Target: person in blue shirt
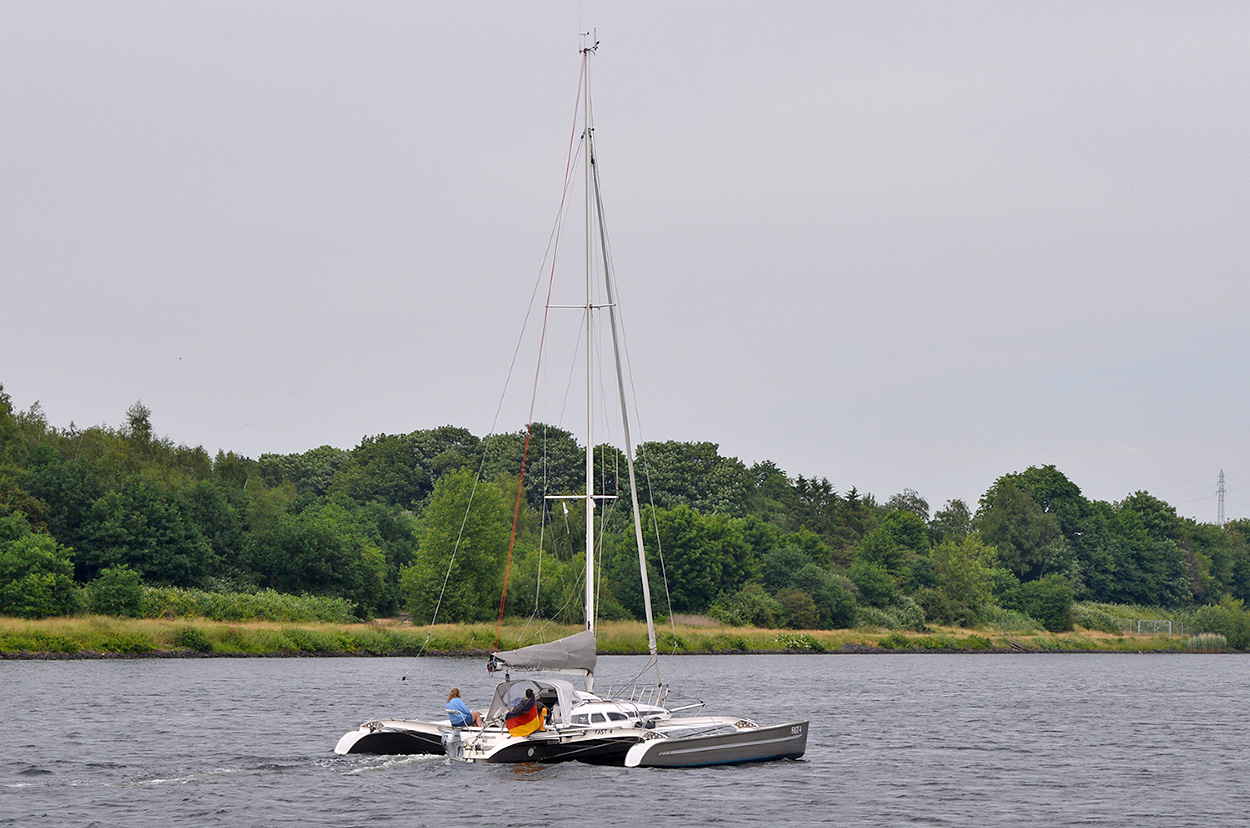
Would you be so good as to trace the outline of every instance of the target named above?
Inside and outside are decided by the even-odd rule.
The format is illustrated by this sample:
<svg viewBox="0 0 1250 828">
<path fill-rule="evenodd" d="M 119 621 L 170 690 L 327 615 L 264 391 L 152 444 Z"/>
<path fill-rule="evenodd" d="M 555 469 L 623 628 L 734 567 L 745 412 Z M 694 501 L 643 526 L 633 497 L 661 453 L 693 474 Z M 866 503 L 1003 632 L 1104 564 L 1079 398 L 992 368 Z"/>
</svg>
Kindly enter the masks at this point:
<svg viewBox="0 0 1250 828">
<path fill-rule="evenodd" d="M 453 727 L 482 726 L 481 713 L 470 711 L 467 705 L 460 697 L 460 692 L 458 688 L 452 688 L 449 694 L 445 710 Z"/>
</svg>

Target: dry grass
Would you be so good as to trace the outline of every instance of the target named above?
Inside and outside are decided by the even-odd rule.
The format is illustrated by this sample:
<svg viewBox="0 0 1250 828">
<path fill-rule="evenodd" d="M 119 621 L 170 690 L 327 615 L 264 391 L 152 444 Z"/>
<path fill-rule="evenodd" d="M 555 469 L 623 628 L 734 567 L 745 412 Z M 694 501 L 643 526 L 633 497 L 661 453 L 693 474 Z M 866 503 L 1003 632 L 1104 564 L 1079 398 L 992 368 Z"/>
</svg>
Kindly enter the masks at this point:
<svg viewBox="0 0 1250 828">
<path fill-rule="evenodd" d="M 128 619 L 98 616 L 76 616 L 38 621 L 0 617 L 0 653 L 145 655 L 157 653 L 231 655 L 324 654 L 391 655 L 482 653 L 497 649 L 495 624 L 443 624 L 428 628 L 388 619 L 356 624 L 210 621 L 206 619 Z M 666 654 L 791 652 L 860 652 L 872 650 L 919 651 L 989 651 L 1022 649 L 1033 651 L 1184 651 L 1183 637 L 1115 635 L 1078 628 L 1071 633 L 1003 633 L 936 626 L 922 633 L 876 630 L 772 630 L 708 625 L 701 620 L 682 618 L 681 622 L 658 629 L 659 652 Z M 602 623 L 597 632 L 599 652 L 605 654 L 640 654 L 649 651 L 643 622 L 619 621 Z M 579 630 L 573 626 L 508 622 L 500 632 L 498 649 L 507 649 L 555 639 Z"/>
</svg>

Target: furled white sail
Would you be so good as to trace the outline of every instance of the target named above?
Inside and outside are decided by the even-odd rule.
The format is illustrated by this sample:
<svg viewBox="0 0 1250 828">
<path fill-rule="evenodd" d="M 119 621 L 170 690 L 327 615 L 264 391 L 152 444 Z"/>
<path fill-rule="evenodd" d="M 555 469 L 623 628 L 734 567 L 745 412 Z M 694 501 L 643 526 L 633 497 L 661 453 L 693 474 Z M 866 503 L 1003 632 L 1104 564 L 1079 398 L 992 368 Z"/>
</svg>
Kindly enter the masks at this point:
<svg viewBox="0 0 1250 828">
<path fill-rule="evenodd" d="M 536 644 L 505 652 L 493 653 L 491 657 L 492 666 L 496 669 L 508 669 L 560 672 L 593 673 L 596 662 L 596 643 L 594 633 L 588 630 L 552 642 Z"/>
</svg>

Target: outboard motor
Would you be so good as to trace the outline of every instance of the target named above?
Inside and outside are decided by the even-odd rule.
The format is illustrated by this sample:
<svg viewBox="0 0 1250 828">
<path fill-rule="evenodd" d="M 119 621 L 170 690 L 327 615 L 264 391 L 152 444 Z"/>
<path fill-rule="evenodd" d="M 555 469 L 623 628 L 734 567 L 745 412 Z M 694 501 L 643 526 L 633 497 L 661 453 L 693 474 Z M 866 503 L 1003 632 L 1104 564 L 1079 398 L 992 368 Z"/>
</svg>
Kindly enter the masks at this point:
<svg viewBox="0 0 1250 828">
<path fill-rule="evenodd" d="M 455 728 L 450 728 L 441 732 L 442 743 L 446 754 L 449 758 L 456 759 L 463 759 L 463 743 L 460 731 Z"/>
</svg>

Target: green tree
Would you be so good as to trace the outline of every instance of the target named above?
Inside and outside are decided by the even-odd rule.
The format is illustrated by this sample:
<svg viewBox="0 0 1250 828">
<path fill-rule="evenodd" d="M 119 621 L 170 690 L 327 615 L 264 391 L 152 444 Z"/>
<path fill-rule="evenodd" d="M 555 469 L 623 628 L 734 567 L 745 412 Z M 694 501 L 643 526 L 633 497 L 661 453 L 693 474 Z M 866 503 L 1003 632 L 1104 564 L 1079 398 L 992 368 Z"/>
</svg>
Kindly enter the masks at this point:
<svg viewBox="0 0 1250 828">
<path fill-rule="evenodd" d="M 526 431 L 491 436 L 482 440 L 483 476 L 490 481 L 507 477 L 514 481 L 519 475 L 525 458 L 525 498 L 531 508 L 540 513 L 548 506 L 545 496 L 585 493 L 585 451 L 571 432 L 544 423 L 533 423 L 528 433 L 529 445 L 526 450 Z M 611 446 L 599 445 L 596 449 L 594 459 L 597 492 L 622 496 L 628 503 L 627 470 L 623 454 Z"/>
<path fill-rule="evenodd" d="M 964 501 L 960 499 L 953 499 L 947 501 L 944 507 L 936 512 L 928 526 L 931 546 L 936 546 L 946 540 L 960 541 L 972 532 L 973 515 Z"/>
<path fill-rule="evenodd" d="M 1023 581 L 1034 579 L 1040 576 L 1045 565 L 1048 547 L 1061 537 L 1058 523 L 1049 515 L 1024 491 L 1007 478 L 1002 478 L 983 496 L 977 523 L 982 540 L 997 549 L 1001 561 Z"/>
<path fill-rule="evenodd" d="M 418 552 L 414 563 L 401 569 L 401 594 L 414 622 L 425 624 L 436 618 L 445 621 L 482 621 L 494 618 L 500 603 L 503 572 L 510 528 L 510 512 L 503 493 L 494 485 L 477 483 L 467 469 L 445 475 L 436 484 L 429 503 L 417 521 Z"/>
<path fill-rule="evenodd" d="M 782 622 L 785 627 L 793 629 L 815 629 L 819 627 L 819 611 L 811 595 L 804 590 L 793 588 L 787 588 L 780 591 L 777 595 L 777 600 L 782 608 Z"/>
<path fill-rule="evenodd" d="M 127 480 L 121 491 L 106 493 L 92 505 L 89 526 L 79 548 L 79 572 L 84 581 L 93 578 L 104 568 L 125 564 L 136 570 L 149 583 L 188 587 L 201 586 L 215 566 L 212 548 L 195 523 L 184 516 L 176 491 L 136 476 Z"/>
<path fill-rule="evenodd" d="M 1212 524 L 1201 524 L 1191 520 L 1185 520 L 1185 531 L 1193 551 L 1193 564 L 1190 571 L 1191 589 L 1197 602 L 1209 603 L 1233 592 L 1236 586 L 1235 572 L 1237 553 L 1234 534 Z"/>
<path fill-rule="evenodd" d="M 268 487 L 278 487 L 288 482 L 301 494 L 320 497 L 329 493 L 339 469 L 346 465 L 350 458 L 349 452 L 325 445 L 299 454 L 278 455 L 272 454 L 262 454 L 256 465 L 257 474 Z"/>
<path fill-rule="evenodd" d="M 875 528 L 866 534 L 856 547 L 855 558 L 864 562 L 881 568 L 897 579 L 903 578 L 917 556 L 927 552 L 928 542 L 926 524 L 913 512 L 891 511 L 886 514 Z"/>
<path fill-rule="evenodd" d="M 658 596 L 657 591 L 666 581 L 672 608 L 676 612 L 705 612 L 721 594 L 732 594 L 759 575 L 753 551 L 740 529 L 742 522 L 722 515 L 703 515 L 685 505 L 668 509 L 644 509 L 643 520 L 649 575 L 654 600 Z M 636 617 L 642 617 L 643 609 L 636 540 L 631 529 L 620 535 L 618 552 L 611 556 L 609 564 L 613 592 L 622 605 Z"/>
<path fill-rule="evenodd" d="M 750 514 L 758 517 L 783 531 L 792 531 L 801 527 L 798 515 L 798 499 L 796 490 L 787 475 L 772 461 L 763 461 L 752 465 L 748 471 L 752 485 Z"/>
<path fill-rule="evenodd" d="M 745 516 L 751 497 L 751 477 L 747 468 L 738 459 L 720 456 L 717 444 L 708 442 L 690 443 L 668 441 L 642 443 L 637 453 L 639 467 L 644 469 L 650 484 L 653 501 L 657 506 L 669 508 L 687 506 L 703 514 L 722 514 L 737 517 Z"/>
<path fill-rule="evenodd" d="M 1102 501 L 1092 501 L 1087 504 L 1086 513 L 1081 521 L 1079 530 L 1072 543 L 1076 551 L 1081 570 L 1081 577 L 1085 587 L 1085 599 L 1103 602 L 1114 602 L 1123 594 L 1121 576 L 1117 569 L 1116 557 L 1118 516 L 1112 505 Z"/>
<path fill-rule="evenodd" d="M 677 612 L 704 612 L 721 593 L 734 593 L 757 574 L 753 552 L 738 529 L 738 522 L 723 515 L 703 515 L 685 505 L 669 509 L 644 510 L 644 526 L 658 534 L 658 543 L 648 548 L 648 560 L 653 572 L 659 572 L 659 557 L 662 553 L 672 609 Z M 640 617 L 642 609 L 636 571 L 637 552 L 633 534 L 626 534 L 623 546 L 625 553 L 616 571 L 621 573 L 622 582 L 630 585 L 629 591 L 620 595 L 625 606 Z M 652 584 L 662 584 L 662 579 L 653 577 Z"/>
<path fill-rule="evenodd" d="M 860 534 L 857 528 L 850 528 L 846 524 L 849 513 L 828 478 L 805 477 L 800 475 L 793 480 L 793 505 L 788 527 L 814 532 L 833 548 L 840 550 L 850 546 Z"/>
<path fill-rule="evenodd" d="M 775 593 L 791 585 L 797 572 L 807 565 L 817 561 L 800 546 L 790 543 L 781 543 L 766 554 L 761 562 L 761 573 L 763 586 L 770 592 Z"/>
<path fill-rule="evenodd" d="M 855 559 L 846 573 L 855 587 L 861 603 L 871 607 L 886 608 L 897 599 L 898 593 L 897 584 L 885 568 L 862 559 Z"/>
<path fill-rule="evenodd" d="M 0 614 L 31 618 L 39 618 L 69 614 L 77 607 L 77 591 L 72 577 L 73 569 L 69 550 L 61 546 L 49 535 L 33 533 L 23 516 L 13 514 L 0 517 Z"/>
<path fill-rule="evenodd" d="M 947 540 L 934 549 L 930 555 L 936 592 L 944 599 L 937 605 L 925 605 L 926 615 L 936 621 L 971 626 L 976 624 L 993 602 L 993 575 L 997 560 L 996 549 L 985 545 L 976 535 L 969 535 L 959 542 Z"/>
<path fill-rule="evenodd" d="M 561 620 L 571 624 L 580 624 L 584 619 L 584 583 L 580 570 L 573 573 L 571 565 L 531 544 L 522 551 L 519 547 L 514 556 L 514 563 L 508 588 L 506 611 L 509 616 L 532 617 Z"/>
<path fill-rule="evenodd" d="M 854 587 L 845 577 L 834 574 L 824 567 L 814 564 L 807 564 L 796 574 L 793 583 L 810 596 L 816 609 L 816 619 L 813 627 L 845 629 L 854 626 L 856 611 L 856 603 Z"/>
<path fill-rule="evenodd" d="M 929 503 L 916 490 L 908 488 L 899 493 L 894 495 L 884 504 L 884 508 L 891 511 L 909 512 L 917 516 L 923 522 L 929 522 Z"/>
<path fill-rule="evenodd" d="M 333 491 L 341 492 L 359 504 L 376 500 L 410 510 L 416 509 L 432 489 L 433 483 L 429 469 L 424 467 L 413 441 L 408 436 L 384 434 L 365 438 L 350 454 L 348 460 L 337 471 L 330 487 Z"/>
<path fill-rule="evenodd" d="M 23 489 L 45 506 L 42 512 L 47 531 L 61 543 L 80 550 L 88 543 L 92 526 L 92 507 L 107 489 L 101 469 L 94 461 L 86 459 L 63 460 L 52 445 L 44 444 L 33 451 L 28 464 L 19 479 Z"/>
<path fill-rule="evenodd" d="M 1231 545 L 1231 578 L 1229 590 L 1233 597 L 1245 601 L 1250 599 L 1250 518 L 1227 522 L 1224 528 Z"/>
<path fill-rule="evenodd" d="M 1084 515 L 1087 503 L 1078 487 L 1053 465 L 1029 467 L 1026 471 L 1007 475 L 999 479 L 1008 481 L 1025 493 L 1041 508 L 1042 512 L 1054 518 L 1061 532 L 1071 540 L 1075 533 L 1080 531 L 1080 522 Z"/>
<path fill-rule="evenodd" d="M 283 514 L 262 543 L 253 550 L 251 562 L 266 586 L 282 592 L 319 594 L 345 598 L 354 602 L 363 616 L 389 606 L 389 596 L 386 586 L 387 557 L 359 517 L 342 504 L 323 503 L 294 514 Z"/>
</svg>

